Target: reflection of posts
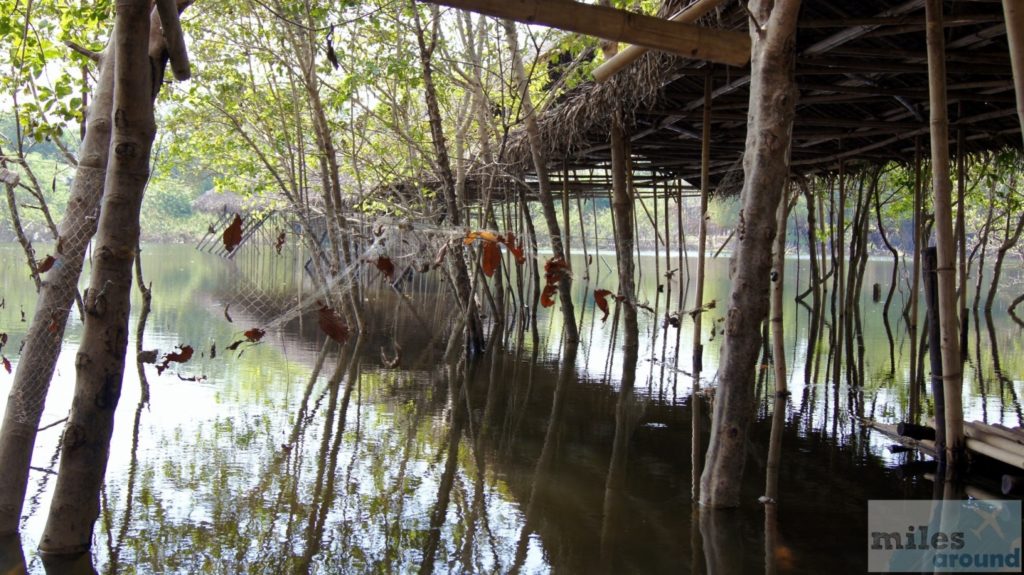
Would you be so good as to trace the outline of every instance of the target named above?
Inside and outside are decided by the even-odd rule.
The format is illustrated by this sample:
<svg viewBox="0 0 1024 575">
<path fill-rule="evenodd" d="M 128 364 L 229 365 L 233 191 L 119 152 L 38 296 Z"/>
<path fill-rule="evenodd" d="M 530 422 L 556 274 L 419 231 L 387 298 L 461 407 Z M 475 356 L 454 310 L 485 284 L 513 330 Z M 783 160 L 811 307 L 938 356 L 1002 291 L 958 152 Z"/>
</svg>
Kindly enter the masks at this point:
<svg viewBox="0 0 1024 575">
<path fill-rule="evenodd" d="M 638 346 L 629 344 L 636 341 L 636 334 L 631 339 L 627 333 L 623 363 L 623 378 L 616 407 L 615 430 L 611 458 L 605 484 L 601 533 L 601 555 L 603 567 L 611 572 L 615 572 L 613 551 L 618 548 L 617 539 L 621 524 L 618 520 L 621 515 L 625 498 L 624 492 L 629 446 L 636 425 L 635 400 L 634 391 L 636 366 L 638 359 Z"/>
<path fill-rule="evenodd" d="M 307 526 L 305 551 L 295 572 L 309 572 L 313 557 L 320 551 L 327 515 L 334 502 L 334 490 L 338 457 L 346 423 L 346 419 L 352 391 L 358 378 L 359 366 L 362 339 L 361 331 L 354 344 L 347 365 L 344 354 L 339 355 L 337 366 L 328 383 L 330 393 L 318 460 L 317 473 Z M 338 402 L 338 393 L 343 377 L 345 381 L 345 388 L 339 407 Z M 337 429 L 333 422 L 337 416 Z"/>
<path fill-rule="evenodd" d="M 578 346 L 576 342 L 566 339 L 564 345 L 563 360 L 553 399 L 543 446 L 535 468 L 533 482 L 523 524 L 517 545 L 513 563 L 509 570 L 510 573 L 519 573 L 525 562 L 537 508 L 540 491 L 546 486 L 547 472 L 555 452 L 563 414 L 566 396 L 570 386 L 575 381 L 575 365 Z"/>
<path fill-rule="evenodd" d="M 437 496 L 430 517 L 430 526 L 419 571 L 421 575 L 433 572 L 437 549 L 440 544 L 441 532 L 447 513 L 456 470 L 458 469 L 458 450 L 467 417 L 465 396 L 468 392 L 469 383 L 475 370 L 475 361 L 464 367 L 459 388 L 455 390 L 453 383 L 457 375 L 452 369 L 448 370 L 448 385 L 453 405 L 449 433 L 445 467 L 439 484 Z"/>
</svg>

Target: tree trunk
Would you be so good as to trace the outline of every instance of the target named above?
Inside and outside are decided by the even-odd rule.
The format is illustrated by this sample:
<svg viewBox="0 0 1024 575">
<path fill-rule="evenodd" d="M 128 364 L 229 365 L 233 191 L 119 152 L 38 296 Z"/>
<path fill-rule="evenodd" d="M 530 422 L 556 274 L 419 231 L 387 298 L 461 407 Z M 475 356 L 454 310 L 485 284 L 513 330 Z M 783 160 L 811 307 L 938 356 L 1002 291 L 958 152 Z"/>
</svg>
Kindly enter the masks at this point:
<svg viewBox="0 0 1024 575">
<path fill-rule="evenodd" d="M 962 373 L 960 355 L 958 308 L 956 289 L 955 248 L 953 238 L 951 200 L 951 183 L 949 171 L 949 147 L 946 86 L 945 51 L 942 18 L 943 3 L 939 0 L 926 0 L 926 32 L 928 48 L 930 111 L 930 129 L 936 238 L 938 263 L 937 268 L 939 295 L 939 314 L 945 399 L 947 467 L 947 473 L 957 474 L 964 450 L 962 395 Z"/>
<path fill-rule="evenodd" d="M 437 43 L 437 21 L 433 30 L 431 41 L 427 42 L 417 7 L 414 3 L 413 8 L 422 74 L 423 74 L 425 98 L 429 119 L 438 175 L 441 180 L 449 220 L 452 225 L 457 226 L 461 225 L 460 210 L 455 192 L 454 178 L 451 167 L 433 75 L 432 55 Z M 482 351 L 483 343 L 482 329 L 472 299 L 470 278 L 467 265 L 460 249 L 450 258 L 455 268 L 456 275 L 455 279 L 457 295 L 460 301 L 470 309 L 467 331 L 467 349 L 475 354 Z"/>
<path fill-rule="evenodd" d="M 95 266 L 86 300 L 86 316 L 84 333 L 75 364 L 77 377 L 71 413 L 64 432 L 60 469 L 49 514 L 40 545 L 41 552 L 57 555 L 87 552 L 91 544 L 93 525 L 99 513 L 99 495 L 107 463 L 116 407 L 120 396 L 127 343 L 132 271 L 139 235 L 139 218 L 143 192 L 148 179 L 150 150 L 155 133 L 153 94 L 158 85 L 154 83 L 154 69 L 158 64 L 151 60 L 147 49 L 150 33 L 150 3 L 143 0 L 118 0 L 115 31 L 114 132 L 111 144 L 112 156 L 106 179 L 95 255 Z"/>
<path fill-rule="evenodd" d="M 1001 273 L 1006 255 L 1018 242 L 1024 228 L 1024 214 L 1015 214 L 1010 210 L 1008 210 L 1007 217 L 1007 234 L 1003 242 L 997 250 L 995 263 L 993 267 L 991 281 L 985 302 L 984 309 L 985 313 L 991 313 L 999 283 L 1001 278 Z M 1017 215 L 1017 221 L 1012 233 L 1009 229 L 1009 223 L 1013 215 Z"/>
<path fill-rule="evenodd" d="M 761 341 L 760 326 L 768 313 L 772 241 L 777 231 L 775 213 L 789 174 L 789 154 L 795 102 L 798 96 L 794 80 L 796 22 L 800 6 L 800 0 L 757 0 L 749 3 L 752 18 L 758 22 L 751 22 L 752 54 L 749 114 L 744 169 L 743 205 L 734 260 L 735 267 L 720 367 L 720 384 L 716 395 L 711 438 L 701 485 L 701 504 L 711 507 L 734 507 L 738 505 L 744 464 L 747 429 L 753 414 L 753 384 Z"/>
<path fill-rule="evenodd" d="M 112 45 L 102 60 L 95 94 L 87 114 L 88 128 L 80 147 L 79 158 L 66 213 L 60 227 L 60 249 L 56 256 L 60 265 L 54 265 L 45 277 L 33 319 L 25 338 L 24 346 L 9 396 L 0 437 L 0 496 L 0 535 L 16 533 L 28 480 L 31 456 L 46 397 L 62 342 L 68 316 L 75 297 L 87 246 L 96 229 L 96 213 L 102 196 L 110 144 L 111 117 L 114 71 L 114 51 Z"/>
<path fill-rule="evenodd" d="M 519 50 L 517 34 L 514 22 L 503 19 L 502 23 L 506 36 L 506 40 L 512 56 L 513 73 L 517 86 L 517 91 L 520 97 L 526 132 L 529 140 L 538 182 L 539 197 L 548 229 L 554 257 L 565 259 L 565 254 L 551 190 L 547 164 L 547 159 L 544 155 L 536 115 L 529 92 L 529 83 Z M 572 291 L 572 275 L 564 274 L 558 284 L 558 288 L 566 336 L 570 342 L 578 342 L 579 337 L 571 295 Z"/>
</svg>

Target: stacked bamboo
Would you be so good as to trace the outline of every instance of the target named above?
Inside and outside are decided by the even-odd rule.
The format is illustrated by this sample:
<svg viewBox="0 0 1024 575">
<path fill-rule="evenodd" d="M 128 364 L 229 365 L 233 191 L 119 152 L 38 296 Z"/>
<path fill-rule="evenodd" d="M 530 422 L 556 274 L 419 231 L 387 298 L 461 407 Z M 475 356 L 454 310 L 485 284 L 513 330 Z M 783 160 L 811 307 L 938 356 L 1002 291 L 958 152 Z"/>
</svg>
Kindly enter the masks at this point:
<svg viewBox="0 0 1024 575">
<path fill-rule="evenodd" d="M 989 424 L 979 421 L 965 422 L 966 448 L 971 452 L 982 455 L 1005 464 L 1024 470 L 1024 428 L 1013 428 L 998 424 Z M 932 457 L 936 457 L 936 448 L 934 440 L 935 428 L 903 423 L 898 425 L 881 423 L 870 420 L 864 420 L 864 425 L 875 429 L 892 438 L 904 446 L 916 449 Z M 1002 491 L 1004 495 L 1014 494 L 1019 495 L 1024 494 L 1024 475 L 1003 474 L 1002 479 Z"/>
</svg>

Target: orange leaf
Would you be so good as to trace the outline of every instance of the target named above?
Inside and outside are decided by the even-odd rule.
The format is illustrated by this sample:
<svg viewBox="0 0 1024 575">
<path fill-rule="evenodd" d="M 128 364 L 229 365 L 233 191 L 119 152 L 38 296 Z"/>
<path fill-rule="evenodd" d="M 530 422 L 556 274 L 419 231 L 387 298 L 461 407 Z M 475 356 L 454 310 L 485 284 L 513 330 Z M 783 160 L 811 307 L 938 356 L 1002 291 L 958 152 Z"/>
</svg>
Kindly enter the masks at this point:
<svg viewBox="0 0 1024 575">
<path fill-rule="evenodd" d="M 553 297 L 557 290 L 557 284 L 548 284 L 542 292 L 540 300 L 542 306 L 546 308 L 553 306 L 555 302 L 554 301 Z"/>
<path fill-rule="evenodd" d="M 598 307 L 603 313 L 602 322 L 606 321 L 609 314 L 609 306 L 606 298 L 613 293 L 609 290 L 603 289 L 597 289 L 594 293 L 595 301 Z"/>
<path fill-rule="evenodd" d="M 259 328 L 253 328 L 242 333 L 249 342 L 255 343 L 260 341 L 267 331 Z"/>
<path fill-rule="evenodd" d="M 367 262 L 373 264 L 379 271 L 385 275 L 389 281 L 393 281 L 394 277 L 395 269 L 394 265 L 391 259 L 385 256 L 380 256 L 375 260 L 367 260 Z"/>
<path fill-rule="evenodd" d="M 513 233 L 510 232 L 505 235 L 505 244 L 507 248 L 513 255 L 517 264 L 522 265 L 526 260 L 524 253 L 522 244 L 521 244 Z"/>
<path fill-rule="evenodd" d="M 501 241 L 501 237 L 494 233 L 486 230 L 479 231 L 472 231 L 468 233 L 464 239 L 464 245 L 470 245 L 475 239 L 481 239 L 487 242 L 496 242 Z"/>
<path fill-rule="evenodd" d="M 53 266 L 57 260 L 51 255 L 47 255 L 43 260 L 36 263 L 38 272 L 40 274 L 48 272 Z"/>
<path fill-rule="evenodd" d="M 12 373 L 12 366 L 10 361 L 4 355 L 2 358 L 2 363 L 3 367 L 9 374 Z"/>
<path fill-rule="evenodd" d="M 318 314 L 319 316 L 319 327 L 332 339 L 340 343 L 345 343 L 349 336 L 349 328 L 337 314 L 333 309 L 321 304 Z"/>
<path fill-rule="evenodd" d="M 482 269 L 486 276 L 492 277 L 501 264 L 501 254 L 499 246 L 496 242 L 485 242 L 483 246 Z"/>
<path fill-rule="evenodd" d="M 231 224 L 225 230 L 223 234 L 223 239 L 225 250 L 232 253 L 242 241 L 242 220 L 240 216 L 236 214 Z"/>
</svg>

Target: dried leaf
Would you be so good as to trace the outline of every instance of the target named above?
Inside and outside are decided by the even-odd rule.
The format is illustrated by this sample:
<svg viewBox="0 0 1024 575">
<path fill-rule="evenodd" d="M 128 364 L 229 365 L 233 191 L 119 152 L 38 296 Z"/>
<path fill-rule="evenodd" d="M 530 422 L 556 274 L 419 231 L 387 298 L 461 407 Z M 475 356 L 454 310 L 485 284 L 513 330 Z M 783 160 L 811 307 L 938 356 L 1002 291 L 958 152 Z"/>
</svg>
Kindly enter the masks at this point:
<svg viewBox="0 0 1024 575">
<path fill-rule="evenodd" d="M 557 284 L 549 284 L 543 289 L 540 300 L 542 306 L 546 308 L 553 306 L 555 302 L 554 301 L 553 297 L 557 290 Z"/>
<path fill-rule="evenodd" d="M 227 304 L 224 310 L 224 316 L 226 320 L 230 323 L 234 323 L 232 318 L 229 314 L 228 312 L 230 305 L 231 304 Z"/>
<path fill-rule="evenodd" d="M 223 239 L 225 250 L 230 253 L 236 249 L 242 240 L 242 226 L 243 224 L 241 216 L 236 214 L 231 224 L 225 230 L 223 234 Z"/>
<path fill-rule="evenodd" d="M 7 357 L 3 355 L 2 360 L 2 364 L 3 368 L 7 371 L 8 375 L 12 373 L 12 367 L 11 363 Z"/>
<path fill-rule="evenodd" d="M 448 252 L 449 245 L 445 243 L 438 252 L 435 257 L 433 264 L 433 266 L 435 269 L 441 265 L 444 259 Z"/>
<path fill-rule="evenodd" d="M 246 340 L 238 340 L 229 345 L 228 345 L 226 349 L 230 351 L 233 351 L 237 350 L 240 345 L 246 342 Z"/>
<path fill-rule="evenodd" d="M 216 359 L 217 353 L 217 351 L 216 342 L 213 342 L 211 346 L 210 353 L 210 359 Z"/>
<path fill-rule="evenodd" d="M 602 289 L 598 289 L 594 291 L 594 296 L 597 306 L 603 313 L 601 320 L 602 322 L 606 321 L 609 314 L 609 306 L 607 300 L 608 295 L 613 295 L 610 290 Z"/>
<path fill-rule="evenodd" d="M 497 242 L 485 242 L 483 246 L 482 269 L 486 276 L 492 277 L 501 264 L 501 252 Z"/>
<path fill-rule="evenodd" d="M 253 328 L 242 333 L 249 342 L 255 343 L 260 341 L 262 339 L 266 332 L 265 330 L 258 328 Z"/>
<path fill-rule="evenodd" d="M 499 242 L 503 238 L 493 232 L 483 230 L 479 231 L 472 231 L 467 234 L 464 239 L 464 245 L 470 245 L 477 239 L 481 239 L 487 242 Z"/>
<path fill-rule="evenodd" d="M 333 309 L 321 304 L 318 314 L 319 316 L 319 327 L 332 339 L 340 343 L 345 343 L 349 336 L 349 328 Z"/>
<path fill-rule="evenodd" d="M 367 260 L 367 262 L 372 264 L 390 281 L 394 280 L 395 267 L 391 259 L 385 256 L 380 256 L 373 260 Z"/>
<path fill-rule="evenodd" d="M 56 261 L 56 259 L 52 255 L 48 255 L 41 261 L 36 262 L 37 271 L 41 274 L 48 272 L 52 268 Z"/>
<path fill-rule="evenodd" d="M 0 348 L 1 348 L 7 344 L 8 340 L 8 334 L 6 333 L 0 333 Z"/>
<path fill-rule="evenodd" d="M 520 265 L 524 264 L 526 260 L 524 253 L 523 247 L 521 243 L 511 231 L 505 235 L 504 243 L 506 247 L 513 255 L 517 264 Z"/>
<path fill-rule="evenodd" d="M 194 353 L 194 349 L 188 345 L 179 346 L 181 352 L 171 352 L 165 355 L 161 364 L 156 365 L 158 374 L 161 374 L 168 366 L 170 362 L 177 362 L 181 364 L 186 363 L 191 359 Z"/>
<path fill-rule="evenodd" d="M 286 231 L 282 230 L 277 237 L 274 246 L 277 254 L 280 255 L 287 238 Z"/>
<path fill-rule="evenodd" d="M 183 381 L 194 382 L 201 382 L 207 380 L 207 376 L 203 375 L 199 376 L 182 376 L 180 373 L 176 374 L 179 379 Z"/>
</svg>

